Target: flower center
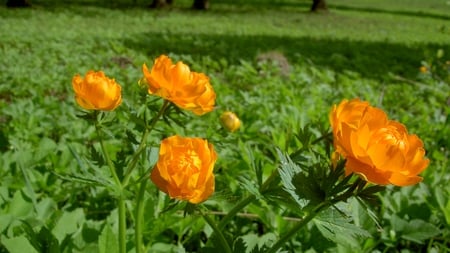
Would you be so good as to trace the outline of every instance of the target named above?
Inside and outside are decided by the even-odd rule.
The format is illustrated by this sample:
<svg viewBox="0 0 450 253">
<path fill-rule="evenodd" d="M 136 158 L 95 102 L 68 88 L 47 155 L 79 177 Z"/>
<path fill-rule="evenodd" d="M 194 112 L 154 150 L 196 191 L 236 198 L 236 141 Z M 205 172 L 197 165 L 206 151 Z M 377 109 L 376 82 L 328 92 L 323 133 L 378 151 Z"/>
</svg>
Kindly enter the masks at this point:
<svg viewBox="0 0 450 253">
<path fill-rule="evenodd" d="M 179 168 L 182 168 L 187 170 L 191 173 L 195 173 L 199 172 L 201 163 L 201 161 L 197 154 L 195 152 L 191 151 L 188 152 L 188 153 L 180 157 L 178 164 Z"/>
<path fill-rule="evenodd" d="M 392 126 L 387 126 L 387 127 L 380 129 L 380 131 L 383 137 L 382 139 L 387 145 L 391 146 L 395 146 L 400 150 L 405 150 L 406 146 L 406 143 L 403 135 L 398 131 L 396 127 Z"/>
</svg>

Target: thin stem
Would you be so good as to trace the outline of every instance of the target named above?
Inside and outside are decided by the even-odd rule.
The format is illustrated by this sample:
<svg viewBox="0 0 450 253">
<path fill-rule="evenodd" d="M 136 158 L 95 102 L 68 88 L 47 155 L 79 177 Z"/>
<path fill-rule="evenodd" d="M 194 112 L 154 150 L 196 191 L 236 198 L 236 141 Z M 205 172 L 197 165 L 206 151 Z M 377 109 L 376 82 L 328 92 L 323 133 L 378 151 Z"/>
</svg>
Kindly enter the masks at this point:
<svg viewBox="0 0 450 253">
<path fill-rule="evenodd" d="M 139 187 L 139 191 L 137 197 L 136 213 L 135 226 L 135 237 L 136 249 L 136 253 L 141 253 L 142 251 L 142 228 L 143 220 L 144 206 L 145 206 L 143 201 L 145 193 L 146 186 L 148 180 L 143 179 L 145 180 L 142 180 Z"/>
<path fill-rule="evenodd" d="M 158 113 L 151 121 L 146 127 L 142 136 L 141 139 L 139 146 L 133 156 L 130 163 L 128 164 L 123 181 L 123 185 L 126 186 L 128 183 L 131 176 L 131 172 L 135 167 L 136 166 L 139 159 L 139 156 L 143 151 L 146 146 L 146 140 L 148 136 L 153 129 L 156 123 L 162 116 L 163 115 L 170 104 L 170 101 L 166 100 L 164 100 L 164 102 L 159 112 Z"/>
<path fill-rule="evenodd" d="M 216 235 L 220 243 L 224 253 L 232 253 L 232 251 L 230 247 L 221 230 L 211 218 L 206 214 L 199 210 L 202 215 L 202 216 L 206 222 L 210 225 L 214 232 L 213 234 Z"/>
<path fill-rule="evenodd" d="M 332 136 L 333 133 L 331 132 L 329 132 L 325 134 L 315 140 L 311 142 L 311 145 L 313 145 L 323 140 L 324 139 L 326 139 Z"/>
<path fill-rule="evenodd" d="M 232 210 L 226 214 L 222 220 L 220 222 L 218 226 L 222 230 L 228 222 L 240 211 L 245 207 L 258 198 L 254 195 L 250 195 L 245 198 L 236 204 Z M 260 192 L 263 193 L 266 191 L 270 184 L 275 178 L 277 174 L 278 174 L 276 170 L 274 170 L 271 175 L 267 178 L 261 186 L 260 188 Z"/>
<path fill-rule="evenodd" d="M 116 186 L 115 190 L 119 195 L 117 202 L 118 208 L 119 230 L 118 236 L 119 238 L 119 253 L 126 253 L 126 211 L 124 194 L 122 184 L 119 179 L 117 175 L 115 166 L 110 158 L 105 146 L 103 140 L 99 123 L 97 122 L 95 125 L 102 151 L 103 155 L 110 170 L 110 172 L 114 180 Z"/>
<path fill-rule="evenodd" d="M 326 200 L 322 202 L 314 208 L 312 212 L 308 214 L 300 221 L 296 224 L 274 244 L 270 250 L 265 253 L 275 253 L 293 236 L 301 229 L 310 221 L 322 211 L 332 206 L 341 201 L 345 201 L 355 195 L 354 191 L 362 181 L 359 177 L 353 184 L 349 186 L 347 190 L 342 194 L 330 200 Z"/>
<path fill-rule="evenodd" d="M 248 196 L 242 200 L 236 205 L 234 207 L 231 211 L 226 214 L 220 222 L 218 226 L 218 227 L 221 231 L 229 221 L 230 220 L 241 210 L 246 206 L 255 200 L 256 200 L 256 196 L 254 195 L 250 195 Z"/>
<path fill-rule="evenodd" d="M 302 220 L 297 223 L 285 234 L 265 253 L 276 253 L 287 241 L 301 229 L 309 222 L 318 214 L 323 210 L 327 208 L 332 204 L 328 202 L 323 202 L 317 206 L 313 211 L 305 216 Z"/>
<path fill-rule="evenodd" d="M 98 123 L 96 123 L 95 126 L 101 147 L 102 152 L 107 164 L 111 174 L 117 187 L 120 188 L 122 184 L 121 183 L 116 172 L 115 166 L 110 158 L 105 146 L 104 143 L 102 136 L 100 127 Z"/>
<path fill-rule="evenodd" d="M 123 194 L 122 193 L 118 200 L 118 205 L 119 225 L 119 252 L 122 253 L 126 253 L 126 213 L 125 198 Z"/>
</svg>

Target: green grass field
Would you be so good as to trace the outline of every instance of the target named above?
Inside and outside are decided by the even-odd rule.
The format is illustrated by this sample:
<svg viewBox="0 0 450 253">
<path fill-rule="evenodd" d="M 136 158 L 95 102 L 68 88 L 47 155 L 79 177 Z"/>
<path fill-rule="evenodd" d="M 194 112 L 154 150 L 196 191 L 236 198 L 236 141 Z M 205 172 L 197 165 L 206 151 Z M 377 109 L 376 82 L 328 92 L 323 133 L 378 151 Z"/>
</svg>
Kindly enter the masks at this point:
<svg viewBox="0 0 450 253">
<path fill-rule="evenodd" d="M 114 160 L 136 148 L 127 136 L 137 134 L 140 125 L 128 116 L 129 112 L 152 115 L 156 113 L 145 106 L 153 101 L 143 95 L 138 83 L 142 77 L 141 64 L 151 66 L 157 55 L 166 54 L 176 61 L 184 61 L 194 70 L 208 75 L 217 94 L 216 110 L 199 118 L 189 113 L 173 116 L 183 124 L 157 124 L 156 131 L 149 139 L 148 160 L 139 162 L 140 175 L 151 168 L 160 138 L 175 134 L 208 138 L 220 153 L 216 168 L 216 193 L 204 204 L 212 213 L 211 218 L 218 221 L 240 200 L 258 191 L 259 175 L 265 179 L 280 166 L 276 149 L 291 155 L 306 145 L 299 136 L 309 132 L 315 139 L 329 130 L 328 116 L 331 106 L 343 100 L 358 97 L 384 110 L 390 118 L 401 122 L 422 139 L 430 162 L 428 169 L 421 174 L 425 178 L 420 184 L 408 187 L 387 186 L 367 209 L 353 199 L 341 207 L 347 216 L 337 218 L 330 232 L 324 232 L 318 218 L 297 234 L 282 248 L 287 252 L 450 252 L 450 175 L 448 159 L 450 144 L 450 2 L 443 0 L 378 0 L 329 0 L 329 13 L 309 14 L 310 1 L 278 0 L 211 0 L 211 9 L 207 11 L 190 10 L 191 0 L 176 0 L 172 7 L 156 10 L 146 8 L 147 3 L 141 0 L 65 1 L 35 0 L 31 9 L 8 9 L 2 0 L 0 10 L 0 252 L 119 252 L 116 247 L 117 211 L 113 192 L 102 184 L 112 179 L 100 160 L 95 129 L 90 123 L 76 116 L 82 111 L 75 101 L 71 81 L 76 73 L 84 74 L 90 69 L 101 70 L 122 85 L 124 101 L 108 131 L 106 144 Z M 212 234 L 211 228 L 197 215 L 183 217 L 184 204 L 168 209 L 172 202 L 149 182 L 145 191 L 143 235 L 146 252 L 214 252 L 219 252 L 215 240 L 207 240 Z M 236 245 L 241 241 L 247 246 L 247 252 L 262 252 L 304 214 L 263 194 L 247 206 L 224 229 L 226 239 Z M 137 183 L 127 191 L 127 250 L 134 252 L 133 231 Z M 218 118 L 224 110 L 234 111 L 244 124 L 238 132 L 230 134 L 221 129 Z M 325 145 L 320 145 L 319 152 L 325 153 Z M 337 221 L 347 220 L 350 228 Z"/>
</svg>

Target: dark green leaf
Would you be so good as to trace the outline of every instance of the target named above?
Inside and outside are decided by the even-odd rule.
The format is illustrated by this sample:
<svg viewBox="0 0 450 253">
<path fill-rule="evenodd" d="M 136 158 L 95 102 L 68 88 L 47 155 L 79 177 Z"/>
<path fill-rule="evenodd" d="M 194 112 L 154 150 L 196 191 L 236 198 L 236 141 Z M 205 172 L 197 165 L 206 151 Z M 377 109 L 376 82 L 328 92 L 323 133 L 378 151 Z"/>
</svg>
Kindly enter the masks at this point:
<svg viewBox="0 0 450 253">
<path fill-rule="evenodd" d="M 39 245 L 39 252 L 53 253 L 57 253 L 61 252 L 59 247 L 59 243 L 55 236 L 44 226 L 45 227 L 42 227 L 38 235 Z"/>
</svg>

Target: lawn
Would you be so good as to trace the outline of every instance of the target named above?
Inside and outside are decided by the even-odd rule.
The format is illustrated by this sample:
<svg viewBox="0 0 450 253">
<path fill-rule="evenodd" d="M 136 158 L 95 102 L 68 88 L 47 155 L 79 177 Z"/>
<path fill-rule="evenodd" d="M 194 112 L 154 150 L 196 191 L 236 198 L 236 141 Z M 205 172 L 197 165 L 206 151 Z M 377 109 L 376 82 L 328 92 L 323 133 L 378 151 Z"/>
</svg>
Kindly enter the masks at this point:
<svg viewBox="0 0 450 253">
<path fill-rule="evenodd" d="M 448 159 L 450 144 L 449 114 L 450 110 L 450 5 L 448 1 L 329 0 L 329 13 L 309 13 L 310 1 L 278 0 L 212 0 L 209 11 L 190 10 L 191 0 L 176 0 L 172 7 L 156 10 L 146 8 L 149 1 L 136 0 L 66 1 L 35 0 L 31 9 L 8 9 L 0 2 L 0 252 L 122 252 L 120 239 L 120 212 L 124 211 L 124 244 L 128 252 L 227 252 L 222 245 L 228 244 L 233 252 L 268 252 L 273 245 L 297 224 L 317 211 L 317 215 L 282 244 L 280 252 L 450 252 L 450 175 Z M 389 118 L 400 122 L 423 141 L 430 164 L 422 174 L 423 181 L 412 186 L 400 187 L 391 185 L 381 188 L 373 184 L 357 186 L 355 195 L 324 210 L 312 207 L 326 203 L 328 191 L 344 179 L 330 169 L 331 144 L 329 114 L 333 105 L 354 97 L 364 100 L 386 112 Z M 171 199 L 147 179 L 157 160 L 161 139 L 175 134 L 203 138 L 214 145 L 218 158 L 214 168 L 216 192 L 199 206 Z M 214 111 L 201 116 L 171 105 L 154 126 L 151 119 L 159 117 L 158 110 L 165 104 L 158 97 L 150 96 L 143 86 L 142 65 L 152 66 L 156 57 L 167 54 L 174 62 L 183 61 L 194 71 L 207 74 L 217 95 Z M 85 75 L 91 69 L 104 72 L 122 86 L 123 103 L 113 112 L 95 114 L 83 109 L 75 101 L 72 79 L 75 74 Z M 218 120 L 224 111 L 234 111 L 242 123 L 240 130 L 228 133 Z M 117 186 L 114 173 L 121 182 L 128 181 L 126 190 Z M 358 195 L 363 188 L 373 190 L 367 198 Z M 142 134 L 145 129 L 153 130 L 145 139 L 140 149 Z M 348 180 L 349 187 L 361 181 L 355 176 Z M 104 153 L 108 153 L 113 163 L 111 167 Z M 137 230 L 141 236 L 142 241 L 135 241 Z"/>
</svg>

